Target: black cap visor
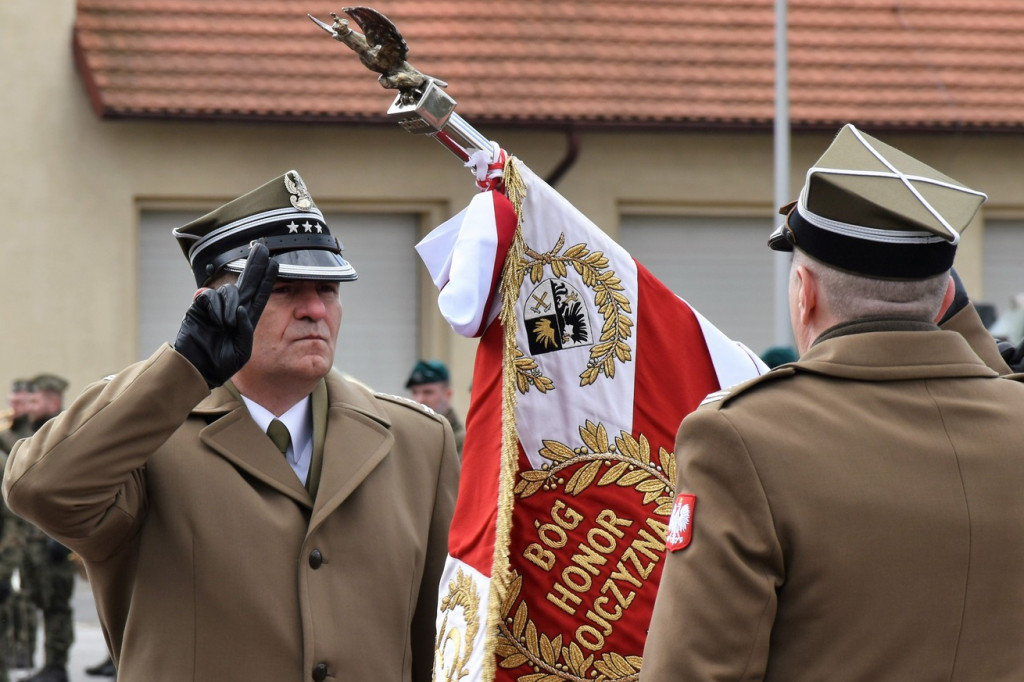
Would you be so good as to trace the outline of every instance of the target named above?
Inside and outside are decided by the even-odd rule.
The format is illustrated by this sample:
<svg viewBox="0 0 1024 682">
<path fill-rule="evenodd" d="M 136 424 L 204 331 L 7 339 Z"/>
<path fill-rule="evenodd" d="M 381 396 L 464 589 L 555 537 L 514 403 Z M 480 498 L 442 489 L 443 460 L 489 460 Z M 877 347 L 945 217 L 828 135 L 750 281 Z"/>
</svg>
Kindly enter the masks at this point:
<svg viewBox="0 0 1024 682">
<path fill-rule="evenodd" d="M 281 252 L 271 254 L 273 260 L 279 264 L 278 279 L 330 281 L 354 281 L 358 277 L 356 271 L 339 253 L 322 249 L 307 249 Z M 245 258 L 232 261 L 223 267 L 229 271 L 239 273 L 245 267 Z"/>
<path fill-rule="evenodd" d="M 792 251 L 795 246 L 817 260 L 847 272 L 877 279 L 910 280 L 924 279 L 946 272 L 952 267 L 957 245 L 945 240 L 911 243 L 895 243 L 869 240 L 842 234 L 817 227 L 802 217 L 796 207 L 788 213 L 785 223 L 769 236 L 768 244 L 771 249 L 778 251 Z"/>
</svg>

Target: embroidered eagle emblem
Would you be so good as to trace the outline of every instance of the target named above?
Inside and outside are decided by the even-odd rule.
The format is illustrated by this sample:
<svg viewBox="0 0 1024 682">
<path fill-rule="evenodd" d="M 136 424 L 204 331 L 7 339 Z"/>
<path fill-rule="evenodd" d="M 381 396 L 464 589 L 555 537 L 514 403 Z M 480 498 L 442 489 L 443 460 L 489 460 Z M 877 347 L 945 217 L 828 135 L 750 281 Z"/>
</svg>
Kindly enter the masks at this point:
<svg viewBox="0 0 1024 682">
<path fill-rule="evenodd" d="M 679 494 L 675 502 L 670 516 L 666 541 L 666 547 L 671 551 L 677 551 L 686 547 L 692 538 L 692 525 L 693 515 L 696 499 L 696 495 L 684 494 Z"/>
</svg>

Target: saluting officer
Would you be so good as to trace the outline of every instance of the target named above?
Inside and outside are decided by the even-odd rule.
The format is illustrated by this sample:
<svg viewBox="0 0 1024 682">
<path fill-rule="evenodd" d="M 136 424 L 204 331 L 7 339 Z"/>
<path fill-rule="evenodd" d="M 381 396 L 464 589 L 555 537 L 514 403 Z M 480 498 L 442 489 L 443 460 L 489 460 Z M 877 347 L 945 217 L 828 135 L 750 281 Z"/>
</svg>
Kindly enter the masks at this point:
<svg viewBox="0 0 1024 682">
<path fill-rule="evenodd" d="M 357 278 L 297 172 L 292 171 L 174 231 L 200 287 L 173 345 L 164 345 L 148 359 L 88 388 L 65 412 L 13 450 L 3 488 L 11 508 L 30 519 L 84 558 L 120 682 L 203 680 L 382 680 L 427 682 L 431 676 L 437 596 L 460 469 L 448 423 L 406 399 L 375 394 L 343 378 L 332 368 L 342 308 L 338 285 Z"/>
<path fill-rule="evenodd" d="M 958 332 L 940 330 L 933 322 L 941 308 L 960 235 L 985 197 L 851 126 L 845 126 L 809 172 L 799 199 L 768 243 L 774 249 L 793 252 L 789 283 L 790 313 L 799 359 L 738 387 L 712 395 L 682 423 L 677 437 L 678 495 L 669 525 L 666 561 L 644 654 L 641 680 L 782 680 L 787 681 L 943 680 L 953 682 L 1019 680 L 1024 669 L 1024 477 L 1024 386 L 987 367 Z"/>
</svg>

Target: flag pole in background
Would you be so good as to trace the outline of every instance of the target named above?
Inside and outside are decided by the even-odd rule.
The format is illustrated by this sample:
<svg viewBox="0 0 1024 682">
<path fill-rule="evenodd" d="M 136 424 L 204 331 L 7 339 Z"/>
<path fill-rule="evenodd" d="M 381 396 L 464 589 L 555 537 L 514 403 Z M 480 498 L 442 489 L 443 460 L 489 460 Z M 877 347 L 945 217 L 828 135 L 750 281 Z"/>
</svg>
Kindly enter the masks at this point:
<svg viewBox="0 0 1024 682">
<path fill-rule="evenodd" d="M 439 310 L 458 334 L 480 338 L 475 361 L 460 488 L 449 536 L 449 555 L 439 592 L 434 668 L 435 681 L 504 682 L 636 682 L 667 541 L 686 530 L 691 517 L 676 514 L 674 438 L 680 421 L 711 393 L 765 371 L 757 355 L 728 338 L 669 289 L 520 160 L 510 156 L 454 114 L 455 101 L 443 93 L 444 82 L 418 72 L 405 62 L 406 43 L 391 22 L 369 7 L 344 10 L 366 33 L 354 32 L 336 15 L 332 25 L 313 19 L 323 29 L 355 51 L 385 86 L 400 90 L 389 112 L 408 131 L 432 135 L 474 170 L 480 191 L 465 209 L 426 236 L 416 247 L 439 291 Z"/>
<path fill-rule="evenodd" d="M 774 204 L 771 214 L 773 220 L 780 220 L 777 210 L 791 201 L 789 177 L 790 167 L 790 133 L 788 79 L 788 0 L 775 0 L 775 57 L 773 143 L 774 153 Z M 773 338 L 776 346 L 793 346 L 793 339 L 789 316 L 788 285 L 790 254 L 773 251 L 774 313 Z"/>
</svg>

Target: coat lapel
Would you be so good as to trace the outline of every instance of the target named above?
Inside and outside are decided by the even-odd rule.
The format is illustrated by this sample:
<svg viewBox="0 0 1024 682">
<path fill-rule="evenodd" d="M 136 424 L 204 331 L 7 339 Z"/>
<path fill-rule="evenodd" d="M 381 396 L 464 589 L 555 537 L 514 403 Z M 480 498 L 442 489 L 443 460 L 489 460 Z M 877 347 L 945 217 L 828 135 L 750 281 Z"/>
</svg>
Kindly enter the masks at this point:
<svg viewBox="0 0 1024 682">
<path fill-rule="evenodd" d="M 281 454 L 266 435 L 251 418 L 243 404 L 225 388 L 214 389 L 209 397 L 196 407 L 192 414 L 208 419 L 216 417 L 211 423 L 200 431 L 200 440 L 241 470 L 291 498 L 308 509 L 313 508 L 313 500 Z"/>
<path fill-rule="evenodd" d="M 217 388 L 194 409 L 193 414 L 212 422 L 200 431 L 201 441 L 237 467 L 313 511 L 309 526 L 310 532 L 350 496 L 390 452 L 394 439 L 390 431 L 390 420 L 370 392 L 344 379 L 335 371 L 326 376 L 328 400 L 327 430 L 319 485 L 315 502 L 270 440 L 256 425 L 241 402 L 227 388 Z"/>
<path fill-rule="evenodd" d="M 390 431 L 390 421 L 371 394 L 333 372 L 326 378 L 329 403 L 327 433 L 324 449 L 321 476 L 310 527 L 311 532 L 353 493 L 390 452 L 394 439 Z"/>
</svg>

